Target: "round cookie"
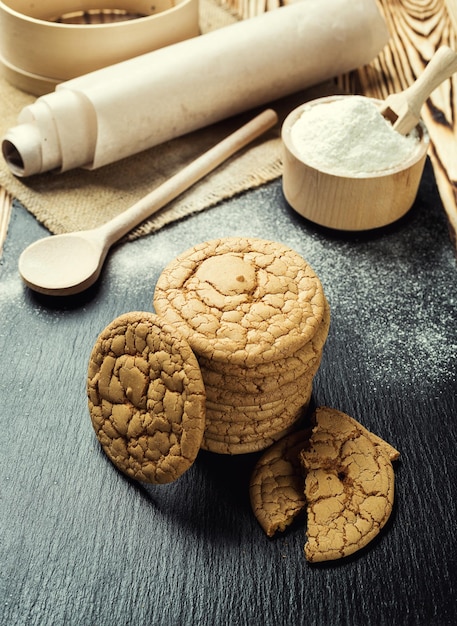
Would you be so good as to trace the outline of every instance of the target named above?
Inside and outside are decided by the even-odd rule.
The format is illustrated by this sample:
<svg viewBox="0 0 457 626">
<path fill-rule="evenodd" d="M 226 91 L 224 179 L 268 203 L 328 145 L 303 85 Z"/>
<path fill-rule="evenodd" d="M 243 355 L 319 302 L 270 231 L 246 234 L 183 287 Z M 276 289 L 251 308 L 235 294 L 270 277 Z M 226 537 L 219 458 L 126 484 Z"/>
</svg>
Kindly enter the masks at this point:
<svg viewBox="0 0 457 626">
<path fill-rule="evenodd" d="M 297 412 L 308 406 L 312 393 L 312 381 L 310 381 L 299 394 L 294 395 L 271 407 L 259 407 L 258 411 L 252 410 L 245 410 L 241 407 L 233 407 L 208 403 L 206 407 L 206 431 L 216 434 L 225 434 L 229 432 L 234 435 L 242 433 L 253 435 L 264 432 L 268 425 L 278 424 L 284 427 L 290 424 Z"/>
<path fill-rule="evenodd" d="M 207 415 L 207 424 L 205 430 L 205 437 L 210 438 L 216 441 L 221 441 L 232 444 L 246 443 L 250 443 L 267 439 L 278 439 L 277 434 L 281 432 L 288 431 L 296 425 L 302 418 L 309 405 L 312 393 L 311 385 L 306 396 L 302 397 L 296 402 L 287 406 L 282 412 L 278 413 L 276 417 L 258 422 L 254 420 L 239 424 L 231 424 L 228 422 L 211 422 Z"/>
<path fill-rule="evenodd" d="M 252 442 L 261 439 L 268 438 L 290 426 L 302 416 L 301 406 L 294 411 L 284 411 L 276 417 L 270 420 L 266 420 L 256 423 L 247 423 L 232 425 L 228 422 L 215 424 L 207 423 L 205 431 L 206 436 L 219 441 L 223 441 L 230 443 Z"/>
<path fill-rule="evenodd" d="M 207 418 L 207 425 L 212 424 L 227 424 L 235 426 L 236 424 L 241 425 L 261 423 L 266 420 L 269 421 L 284 411 L 286 404 L 285 400 L 280 400 L 273 403 L 269 403 L 256 407 L 235 407 L 231 405 L 225 405 L 208 401 L 206 406 Z"/>
<path fill-rule="evenodd" d="M 250 238 L 226 238 L 203 243 L 183 253 L 167 266 L 158 279 L 153 299 L 155 310 L 178 328 L 199 357 L 247 367 L 256 364 L 269 363 L 287 357 L 312 339 L 324 317 L 325 299 L 320 280 L 305 260 L 293 250 L 279 243 Z"/>
<path fill-rule="evenodd" d="M 202 443 L 202 448 L 213 453 L 231 455 L 246 454 L 260 451 L 270 447 L 278 440 L 292 432 L 296 427 L 294 423 L 291 426 L 279 432 L 268 438 L 262 438 L 252 442 L 229 443 L 215 440 L 205 434 Z"/>
<path fill-rule="evenodd" d="M 273 407 L 275 404 L 287 402 L 290 397 L 298 395 L 303 392 L 304 388 L 311 382 L 318 367 L 319 362 L 317 362 L 312 369 L 298 376 L 291 382 L 276 386 L 272 391 L 254 394 L 244 393 L 240 392 L 236 393 L 222 385 L 218 386 L 214 386 L 207 384 L 203 372 L 202 374 L 205 384 L 207 403 L 211 403 L 215 405 L 228 406 L 241 409 L 245 411 L 254 411 L 263 407 Z"/>
<path fill-rule="evenodd" d="M 225 374 L 219 371 L 209 369 L 199 360 L 203 379 L 207 388 L 213 388 L 223 390 L 228 393 L 240 394 L 242 396 L 269 395 L 273 396 L 288 385 L 292 385 L 296 380 L 308 375 L 311 372 L 315 373 L 319 367 L 322 355 L 322 349 L 320 352 L 312 353 L 307 361 L 303 363 L 297 359 L 290 359 L 286 365 L 284 361 L 278 362 L 276 371 L 268 376 L 246 377 L 241 374 L 237 376 L 232 374 L 229 366 L 227 369 L 230 373 Z"/>
<path fill-rule="evenodd" d="M 152 313 L 132 312 L 118 317 L 105 328 L 96 340 L 89 360 L 87 384 L 89 411 L 94 429 L 104 451 L 112 462 L 123 472 L 131 478 L 150 483 L 168 483 L 175 480 L 193 464 L 201 445 L 205 424 L 205 391 L 198 363 L 188 344 L 174 328 Z"/>
</svg>

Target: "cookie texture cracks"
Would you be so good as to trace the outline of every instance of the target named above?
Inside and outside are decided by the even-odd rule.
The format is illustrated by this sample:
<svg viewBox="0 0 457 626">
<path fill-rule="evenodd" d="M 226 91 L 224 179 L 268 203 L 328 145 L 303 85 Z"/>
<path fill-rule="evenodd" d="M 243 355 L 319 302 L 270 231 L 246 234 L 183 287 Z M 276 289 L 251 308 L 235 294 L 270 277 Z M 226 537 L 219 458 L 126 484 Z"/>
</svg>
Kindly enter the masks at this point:
<svg viewBox="0 0 457 626">
<path fill-rule="evenodd" d="M 198 245 L 181 255 L 165 268 L 157 283 L 154 296 L 154 309 L 179 328 L 196 354 L 207 359 L 246 367 L 284 358 L 301 348 L 314 336 L 324 316 L 325 298 L 320 280 L 305 260 L 293 250 L 279 243 L 252 238 L 225 238 Z"/>
<path fill-rule="evenodd" d="M 171 326 L 152 313 L 144 312 L 132 312 L 116 318 L 100 334 L 91 353 L 88 370 L 87 387 L 89 411 L 95 432 L 106 455 L 127 476 L 140 481 L 159 484 L 173 482 L 192 465 L 200 449 L 205 425 L 205 391 L 198 363 L 186 340 Z"/>
<path fill-rule="evenodd" d="M 252 509 L 259 523 L 267 535 L 271 537 L 278 531 L 283 531 L 304 511 L 307 516 L 307 541 L 305 545 L 305 557 L 311 562 L 327 561 L 347 556 L 364 547 L 378 534 L 389 518 L 394 501 L 394 476 L 392 461 L 398 460 L 399 452 L 387 442 L 369 431 L 348 415 L 329 407 L 321 407 L 315 410 L 312 420 L 315 426 L 288 435 L 266 450 L 257 462 L 252 474 L 250 484 L 250 496 Z"/>
<path fill-rule="evenodd" d="M 202 448 L 218 454 L 242 454 L 263 450 L 293 430 L 307 408 L 311 399 L 313 379 L 319 367 L 330 324 L 330 309 L 319 279 L 306 261 L 293 250 L 279 243 L 255 238 L 238 238 L 231 237 L 202 243 L 181 254 L 164 269 L 157 282 L 153 301 L 156 312 L 177 328 L 187 340 L 198 360 L 206 390 L 206 425 Z"/>
<path fill-rule="evenodd" d="M 257 463 L 252 474 L 250 484 L 250 497 L 252 509 L 259 523 L 267 535 L 271 537 L 277 532 L 284 531 L 305 508 L 306 504 L 304 492 L 304 472 L 300 462 L 300 452 L 306 446 L 311 434 L 311 430 L 303 430 L 291 434 L 278 441 L 265 452 Z"/>
<path fill-rule="evenodd" d="M 386 523 L 391 513 L 394 499 L 394 473 L 391 461 L 398 457 L 398 452 L 388 444 L 371 435 L 354 420 L 342 412 L 323 407 L 316 411 L 316 425 L 311 436 L 309 448 L 300 453 L 301 462 L 306 472 L 305 489 L 308 522 L 305 549 L 306 558 L 312 562 L 332 560 L 347 556 L 366 546 L 380 531 Z"/>
</svg>

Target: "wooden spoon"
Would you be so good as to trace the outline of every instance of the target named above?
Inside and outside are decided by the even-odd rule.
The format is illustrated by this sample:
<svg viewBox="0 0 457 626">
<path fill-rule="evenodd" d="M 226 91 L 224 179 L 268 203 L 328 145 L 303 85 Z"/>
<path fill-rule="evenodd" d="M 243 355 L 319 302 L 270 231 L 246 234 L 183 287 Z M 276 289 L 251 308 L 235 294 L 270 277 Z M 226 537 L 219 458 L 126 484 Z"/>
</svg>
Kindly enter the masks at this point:
<svg viewBox="0 0 457 626">
<path fill-rule="evenodd" d="M 50 236 L 39 240 L 27 247 L 22 253 L 19 259 L 19 272 L 25 284 L 33 290 L 44 294 L 60 296 L 76 294 L 86 289 L 94 283 L 99 276 L 109 248 L 129 231 L 175 198 L 238 151 L 276 124 L 278 120 L 277 115 L 272 109 L 268 109 L 217 144 L 168 180 L 118 216 L 101 226 L 94 229 Z"/>
<path fill-rule="evenodd" d="M 457 71 L 457 54 L 446 45 L 439 48 L 416 81 L 410 87 L 399 93 L 389 95 L 381 106 L 381 114 L 392 123 L 395 130 L 404 135 L 408 134 L 420 121 L 420 113 L 422 106 L 433 90 Z"/>
</svg>

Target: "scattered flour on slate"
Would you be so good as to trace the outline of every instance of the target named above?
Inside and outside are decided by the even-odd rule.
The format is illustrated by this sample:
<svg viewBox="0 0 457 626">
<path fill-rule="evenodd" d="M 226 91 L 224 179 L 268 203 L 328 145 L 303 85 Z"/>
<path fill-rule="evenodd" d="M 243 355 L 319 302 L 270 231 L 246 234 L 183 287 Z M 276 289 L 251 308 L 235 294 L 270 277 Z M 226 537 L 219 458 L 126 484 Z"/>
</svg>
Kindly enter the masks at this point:
<svg viewBox="0 0 457 626">
<path fill-rule="evenodd" d="M 0 275 L 0 312 L 5 308 L 5 317 L 9 307 L 14 302 L 23 297 L 24 291 L 24 284 L 18 275 L 9 276 L 5 277 Z"/>
<path fill-rule="evenodd" d="M 252 192 L 248 201 L 257 203 L 257 210 L 246 219 L 246 199 L 242 196 L 237 200 L 188 218 L 170 228 L 166 228 L 151 236 L 113 248 L 104 270 L 110 277 L 110 294 L 116 302 L 120 302 L 124 311 L 150 307 L 155 283 L 163 267 L 180 253 L 201 241 L 226 236 L 249 236 L 282 241 L 294 249 L 309 262 L 320 278 L 331 306 L 332 316 L 329 343 L 338 342 L 347 348 L 348 358 L 347 368 L 355 367 L 364 373 L 368 386 L 395 385 L 414 386 L 415 391 L 456 381 L 457 331 L 457 263 L 442 219 L 437 221 L 436 214 L 420 218 L 427 223 L 414 228 L 407 225 L 394 227 L 390 233 L 361 241 L 329 236 L 318 229 L 310 228 L 285 206 L 279 182 Z M 0 315 L 12 315 L 12 309 L 24 307 L 24 288 L 18 274 L 0 277 Z M 46 314 L 39 305 L 36 310 Z"/>
<path fill-rule="evenodd" d="M 331 307 L 332 323 L 329 340 L 342 342 L 347 347 L 349 361 L 356 358 L 358 369 L 365 372 L 367 381 L 372 381 L 372 385 L 413 385 L 419 387 L 451 380 L 456 382 L 457 356 L 457 299 L 448 276 L 455 274 L 457 284 L 457 264 L 451 253 L 434 266 L 427 265 L 412 270 L 409 260 L 404 258 L 402 249 L 391 245 L 382 253 L 377 253 L 376 246 L 360 246 L 360 254 L 354 256 L 353 243 L 329 242 L 312 237 L 304 242 L 295 242 L 320 278 Z M 449 272 L 442 273 L 442 266 L 448 264 Z M 427 292 L 423 291 L 427 283 Z"/>
<path fill-rule="evenodd" d="M 145 304 L 149 304 L 160 269 L 179 253 L 201 241 L 224 236 L 253 236 L 280 241 L 282 233 L 287 233 L 287 243 L 307 260 L 319 276 L 331 306 L 332 320 L 329 341 L 341 342 L 347 347 L 349 364 L 354 359 L 359 370 L 363 370 L 367 380 L 372 386 L 398 384 L 420 386 L 455 377 L 455 362 L 457 351 L 457 299 L 451 288 L 453 276 L 457 282 L 457 266 L 451 249 L 442 233 L 435 240 L 435 263 L 425 262 L 429 241 L 417 242 L 403 232 L 363 242 L 329 238 L 324 234 L 292 225 L 289 211 L 271 211 L 271 198 L 265 195 L 265 211 L 270 211 L 269 220 L 253 217 L 249 224 L 241 202 L 219 207 L 187 219 L 181 226 L 185 231 L 185 239 L 170 230 L 158 232 L 150 238 L 126 244 L 119 255 L 114 255 L 110 263 L 115 285 L 121 291 L 134 280 L 137 288 L 143 284 Z M 231 222 L 226 231 L 214 224 L 214 210 L 222 224 Z M 264 191 L 257 191 L 255 200 L 261 204 Z M 233 232 L 233 223 L 239 223 L 239 232 Z M 442 247 L 442 258 L 436 258 Z M 428 291 L 423 293 L 424 284 Z"/>
</svg>

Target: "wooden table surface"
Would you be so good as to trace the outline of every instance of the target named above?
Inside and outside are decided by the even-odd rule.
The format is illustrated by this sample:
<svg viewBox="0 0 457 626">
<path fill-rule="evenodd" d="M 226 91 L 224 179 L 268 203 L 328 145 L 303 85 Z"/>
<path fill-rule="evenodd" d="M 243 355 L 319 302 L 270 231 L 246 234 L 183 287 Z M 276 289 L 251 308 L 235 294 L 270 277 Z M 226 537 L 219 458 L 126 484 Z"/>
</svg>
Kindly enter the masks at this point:
<svg viewBox="0 0 457 626">
<path fill-rule="evenodd" d="M 186 626 L 385 625 L 443 626 L 455 623 L 457 608 L 456 553 L 457 485 L 457 429 L 456 370 L 457 268 L 446 219 L 429 161 L 416 204 L 407 216 L 390 228 L 358 236 L 343 235 L 315 227 L 295 214 L 284 200 L 279 180 L 112 251 L 100 282 L 81 297 L 57 299 L 34 294 L 23 286 L 17 272 L 18 256 L 25 246 L 47 233 L 25 209 L 15 204 L 0 266 L 0 428 L 0 624 L 7 626 Z M 257 454 L 230 457 L 201 452 L 192 468 L 173 485 L 145 486 L 126 479 L 108 461 L 98 445 L 89 419 L 85 388 L 88 357 L 98 333 L 118 314 L 135 310 L 150 310 L 154 285 L 165 264 L 181 252 L 201 241 L 228 235 L 256 236 L 283 242 L 301 253 L 319 274 L 332 309 L 332 323 L 320 370 L 315 381 L 313 402 L 345 411 L 401 450 L 401 458 L 396 464 L 396 501 L 392 517 L 379 538 L 351 558 L 322 565 L 310 565 L 304 559 L 305 526 L 303 520 L 275 539 L 267 539 L 250 510 L 247 485 Z"/>
</svg>

